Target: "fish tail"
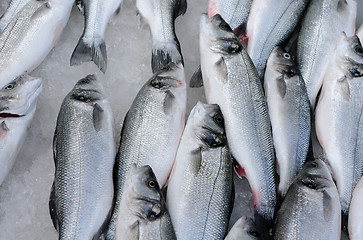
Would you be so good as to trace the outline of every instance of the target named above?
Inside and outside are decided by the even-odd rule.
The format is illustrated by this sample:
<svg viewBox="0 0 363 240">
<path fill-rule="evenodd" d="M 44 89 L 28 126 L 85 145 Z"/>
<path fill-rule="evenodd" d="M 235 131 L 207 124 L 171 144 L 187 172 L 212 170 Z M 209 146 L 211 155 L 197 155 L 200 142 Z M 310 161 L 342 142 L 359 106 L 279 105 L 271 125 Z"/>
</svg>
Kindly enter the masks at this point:
<svg viewBox="0 0 363 240">
<path fill-rule="evenodd" d="M 152 50 L 152 58 L 151 62 L 153 74 L 165 68 L 172 62 L 176 64 L 180 63 L 181 61 L 183 64 L 183 59 L 181 54 L 180 47 L 178 41 L 177 41 L 173 43 L 159 44 L 155 44 Z"/>
<path fill-rule="evenodd" d="M 107 64 L 107 57 L 106 46 L 104 40 L 103 40 L 99 43 L 92 42 L 91 45 L 85 42 L 85 39 L 82 37 L 79 41 L 71 57 L 70 64 L 71 66 L 75 65 L 79 65 L 85 62 L 92 61 L 97 65 L 100 70 L 104 73 L 106 72 Z"/>
</svg>

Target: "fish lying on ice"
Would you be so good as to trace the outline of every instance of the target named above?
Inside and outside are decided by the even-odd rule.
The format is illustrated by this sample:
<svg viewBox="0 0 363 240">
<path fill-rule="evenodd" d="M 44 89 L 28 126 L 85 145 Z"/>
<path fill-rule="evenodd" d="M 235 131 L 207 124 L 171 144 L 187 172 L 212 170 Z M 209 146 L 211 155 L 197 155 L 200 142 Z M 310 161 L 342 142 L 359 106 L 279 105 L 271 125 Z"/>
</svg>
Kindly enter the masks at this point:
<svg viewBox="0 0 363 240">
<path fill-rule="evenodd" d="M 244 216 L 244 217 L 239 218 L 233 226 L 226 237 L 225 240 L 261 240 L 260 235 L 252 219 Z"/>
<path fill-rule="evenodd" d="M 0 21 L 0 33 L 3 32 L 3 31 L 9 23 L 16 15 L 30 0 L 12 0 L 9 5 L 5 13 L 1 16 Z"/>
<path fill-rule="evenodd" d="M 348 218 L 348 224 L 349 238 L 352 240 L 361 240 L 363 236 L 363 207 L 362 203 L 363 199 L 363 179 L 362 177 L 356 186 L 353 192 Z"/>
</svg>

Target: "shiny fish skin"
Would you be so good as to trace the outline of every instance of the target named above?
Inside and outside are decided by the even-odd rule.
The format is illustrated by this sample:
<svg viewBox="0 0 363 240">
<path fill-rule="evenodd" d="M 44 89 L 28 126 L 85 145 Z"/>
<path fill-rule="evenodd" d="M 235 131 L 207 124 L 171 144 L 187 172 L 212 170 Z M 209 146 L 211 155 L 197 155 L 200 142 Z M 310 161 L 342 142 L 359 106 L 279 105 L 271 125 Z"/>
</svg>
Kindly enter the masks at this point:
<svg viewBox="0 0 363 240">
<path fill-rule="evenodd" d="M 146 165 L 150 165 L 154 172 L 161 187 L 164 187 L 173 165 L 178 146 L 185 123 L 186 101 L 186 85 L 183 65 L 181 63 L 177 65 L 172 64 L 165 70 L 154 75 L 142 88 L 136 97 L 125 118 L 121 134 L 121 140 L 116 162 L 117 184 L 116 182 L 115 205 L 107 237 L 107 239 L 118 239 L 118 234 L 115 230 L 116 228 L 118 215 L 123 214 L 118 209 L 119 201 L 123 191 L 122 187 L 131 164 L 135 163 L 139 166 Z"/>
<path fill-rule="evenodd" d="M 246 217 L 242 217 L 237 220 L 237 221 L 233 226 L 224 240 L 261 240 L 260 236 L 252 219 Z"/>
<path fill-rule="evenodd" d="M 339 199 L 338 193 L 328 168 L 324 162 L 318 159 L 310 162 L 307 162 L 289 189 L 278 213 L 275 226 L 274 240 L 280 240 L 284 239 L 289 240 L 293 239 L 296 240 L 315 239 L 326 240 L 340 240 L 340 223 L 341 219 Z"/>
<path fill-rule="evenodd" d="M 362 175 L 363 163 L 363 151 L 362 147 L 363 141 L 363 120 L 362 116 L 363 106 L 363 50 L 361 44 L 356 36 L 348 37 L 342 32 L 338 37 L 339 41 L 332 57 L 325 76 L 321 93 L 318 104 L 317 103 L 315 122 L 317 137 L 326 154 L 326 157 L 332 169 L 332 174 L 337 186 L 340 195 L 342 208 L 343 212 L 347 214 L 352 194 L 354 187 Z"/>
<path fill-rule="evenodd" d="M 0 33 L 3 32 L 3 31 L 9 23 L 16 15 L 30 0 L 12 0 L 9 5 L 6 11 L 0 19 Z"/>
<path fill-rule="evenodd" d="M 201 53 L 201 67 L 207 101 L 210 104 L 219 104 L 224 117 L 226 133 L 231 154 L 245 170 L 250 185 L 253 193 L 257 212 L 266 219 L 272 220 L 276 204 L 276 192 L 273 148 L 269 117 L 266 102 L 262 91 L 262 87 L 255 68 L 247 53 L 228 25 L 221 18 L 219 14 L 210 19 L 205 15 L 201 15 L 201 22 L 200 49 Z"/>
<path fill-rule="evenodd" d="M 356 34 L 359 38 L 362 43 L 363 41 L 363 23 L 357 31 Z"/>
<path fill-rule="evenodd" d="M 148 24 L 151 30 L 152 42 L 152 59 L 151 63 L 153 74 L 161 70 L 171 62 L 178 64 L 178 63 L 183 62 L 179 42 L 175 33 L 174 22 L 177 17 L 184 14 L 187 8 L 187 4 L 186 0 L 136 0 L 136 5 L 138 12 L 139 22 Z"/>
<path fill-rule="evenodd" d="M 124 193 L 120 202 L 120 210 L 122 214 L 120 217 L 117 232 L 123 233 L 117 236 L 117 240 L 141 240 L 145 239 L 156 240 L 176 240 L 176 238 L 172 223 L 166 207 L 165 201 L 155 176 L 150 166 L 145 166 L 137 167 L 136 164 L 132 164 L 125 180 L 125 186 Z"/>
<path fill-rule="evenodd" d="M 169 179 L 167 194 L 167 204 L 178 240 L 200 239 L 223 239 L 227 233 L 228 223 L 232 208 L 232 197 L 233 177 L 232 164 L 226 144 L 226 140 L 223 121 L 223 116 L 218 106 L 214 104 L 210 105 L 198 102 L 191 112 L 184 131 L 178 150 L 172 172 Z"/>
<path fill-rule="evenodd" d="M 111 16 L 120 6 L 122 0 L 81 0 L 81 3 L 84 9 L 85 20 L 84 29 L 83 33 L 71 57 L 70 64 L 73 65 L 79 65 L 84 62 L 93 61 L 104 74 L 107 68 L 107 55 L 105 42 L 104 37 L 108 22 Z"/>
<path fill-rule="evenodd" d="M 67 95 L 62 104 L 58 117 L 54 140 L 55 176 L 50 199 L 50 211 L 53 223 L 59 230 L 59 239 L 97 239 L 104 227 L 105 222 L 109 219 L 113 198 L 113 184 L 112 173 L 115 160 L 116 145 L 114 140 L 113 117 L 110 104 L 106 98 L 101 83 L 97 81 L 94 75 L 90 75 L 83 79 L 79 80 L 71 92 Z"/>
<path fill-rule="evenodd" d="M 361 178 L 354 190 L 348 216 L 349 217 L 348 222 L 348 226 L 349 236 L 350 240 L 362 240 L 363 238 L 363 210 L 362 206 L 363 196 L 363 178 Z"/>
<path fill-rule="evenodd" d="M 284 197 L 289 187 L 293 181 L 296 175 L 301 169 L 305 162 L 309 148 L 310 130 L 310 106 L 305 84 L 291 56 L 280 47 L 276 47 L 272 52 L 268 60 L 266 70 L 264 81 L 264 85 L 272 127 L 273 139 L 276 155 L 277 166 L 280 179 L 278 190 L 281 197 Z"/>
<path fill-rule="evenodd" d="M 74 0 L 60 0 L 38 1 L 31 0 L 9 24 L 7 28 L 0 34 L 0 87 L 4 86 L 22 74 L 31 72 L 41 63 L 56 44 L 60 36 L 63 29 L 68 21 Z"/>
<path fill-rule="evenodd" d="M 42 90 L 42 79 L 25 75 L 18 78 L 8 85 L 0 89 L 0 158 L 0 185 L 1 185 L 11 169 L 27 135 L 32 119 L 35 113 L 37 100 Z M 14 116 L 5 116 L 8 114 L 12 114 Z"/>
<path fill-rule="evenodd" d="M 357 4 L 355 0 L 315 0 L 310 2 L 305 15 L 302 21 L 302 26 L 298 37 L 297 60 L 301 74 L 306 84 L 307 89 L 310 102 L 313 108 L 316 106 L 316 98 L 323 82 L 324 75 L 332 53 L 337 43 L 337 36 L 343 31 L 349 36 L 353 35 L 355 31 L 355 23 L 357 8 Z"/>
<path fill-rule="evenodd" d="M 285 42 L 294 30 L 303 15 L 304 11 L 310 0 L 254 0 L 251 7 L 251 12 L 248 19 L 247 30 L 248 43 L 247 50 L 256 68 L 261 79 L 263 79 L 265 67 L 266 67 L 267 60 L 270 54 L 275 47 Z"/>
</svg>

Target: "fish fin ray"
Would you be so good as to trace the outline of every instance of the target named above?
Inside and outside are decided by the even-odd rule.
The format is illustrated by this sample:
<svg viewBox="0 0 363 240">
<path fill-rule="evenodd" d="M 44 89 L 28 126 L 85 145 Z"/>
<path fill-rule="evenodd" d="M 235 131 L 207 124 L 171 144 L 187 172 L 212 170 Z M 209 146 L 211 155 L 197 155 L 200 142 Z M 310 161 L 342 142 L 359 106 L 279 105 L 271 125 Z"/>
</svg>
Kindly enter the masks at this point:
<svg viewBox="0 0 363 240">
<path fill-rule="evenodd" d="M 104 111 L 100 105 L 96 103 L 94 104 L 93 115 L 93 122 L 95 130 L 98 132 L 101 130 L 102 126 L 102 124 L 104 116 Z"/>
<path fill-rule="evenodd" d="M 187 1 L 185 0 L 180 0 L 179 3 L 178 8 L 176 10 L 175 14 L 175 18 L 177 17 L 185 14 L 187 9 Z"/>
<path fill-rule="evenodd" d="M 51 188 L 51 192 L 49 200 L 49 211 L 53 224 L 54 228 L 59 232 L 59 222 L 56 208 L 55 195 L 55 185 L 54 180 Z"/>
<path fill-rule="evenodd" d="M 174 100 L 175 102 L 175 97 L 171 91 L 167 90 L 166 92 L 166 96 L 165 96 L 163 105 L 163 109 L 165 113 L 165 114 L 169 115 L 171 112 L 173 106 Z"/>
<path fill-rule="evenodd" d="M 181 62 L 183 63 L 183 58 L 181 54 L 180 48 L 178 40 L 177 40 L 173 43 L 164 44 L 161 46 L 153 47 L 151 64 L 153 73 L 159 72 L 161 70 L 166 68 L 170 63 L 174 63 L 177 64 Z"/>
<path fill-rule="evenodd" d="M 323 208 L 324 218 L 327 222 L 331 219 L 333 210 L 333 204 L 331 196 L 324 190 L 323 193 Z"/>
<path fill-rule="evenodd" d="M 201 65 L 199 65 L 197 69 L 192 76 L 190 81 L 189 83 L 189 87 L 192 88 L 198 88 L 203 86 L 203 78 L 201 69 Z"/>
</svg>

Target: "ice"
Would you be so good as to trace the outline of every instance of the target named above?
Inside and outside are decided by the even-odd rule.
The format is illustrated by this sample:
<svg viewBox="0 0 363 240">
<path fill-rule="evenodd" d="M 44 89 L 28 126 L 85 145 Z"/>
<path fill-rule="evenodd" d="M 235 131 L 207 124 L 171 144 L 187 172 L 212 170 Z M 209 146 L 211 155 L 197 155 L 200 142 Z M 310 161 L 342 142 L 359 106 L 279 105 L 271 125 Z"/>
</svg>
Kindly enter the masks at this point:
<svg viewBox="0 0 363 240">
<path fill-rule="evenodd" d="M 54 174 L 54 165 L 52 151 L 52 145 L 57 116 L 63 99 L 78 80 L 89 74 L 96 73 L 97 77 L 102 80 L 112 106 L 115 120 L 116 139 L 119 143 L 120 128 L 125 115 L 138 91 L 151 76 L 151 40 L 148 28 L 140 29 L 137 26 L 135 0 L 124 0 L 120 14 L 112 19 L 106 34 L 106 42 L 108 54 L 108 67 L 106 75 L 102 74 L 92 62 L 75 67 L 69 67 L 70 57 L 83 31 L 83 17 L 76 7 L 74 7 L 70 20 L 58 44 L 45 60 L 31 75 L 44 77 L 43 91 L 38 102 L 37 110 L 27 138 L 12 170 L 0 189 L 0 239 L 9 240 L 15 239 L 22 240 L 57 239 L 57 233 L 53 227 L 48 208 L 48 200 Z M 207 10 L 207 0 L 189 0 L 187 13 L 176 20 L 176 31 L 180 41 L 185 64 L 186 78 L 189 79 L 199 64 L 199 15 Z M 235 205 L 230 224 L 232 224 L 242 215 L 252 216 L 252 196 L 246 180 L 236 179 L 236 194 Z M 204 91 L 201 87 L 200 89 L 188 89 L 188 112 L 198 100 L 205 102 Z M 363 2 L 359 0 L 358 23 L 358 27 L 363 21 Z M 0 0 L 0 14 L 4 11 L 10 0 Z"/>
</svg>

